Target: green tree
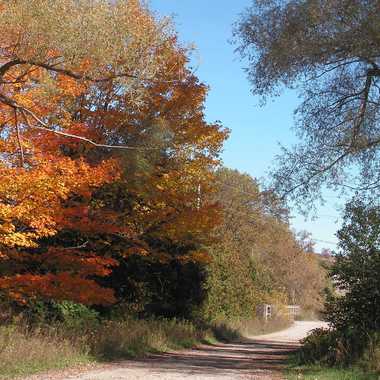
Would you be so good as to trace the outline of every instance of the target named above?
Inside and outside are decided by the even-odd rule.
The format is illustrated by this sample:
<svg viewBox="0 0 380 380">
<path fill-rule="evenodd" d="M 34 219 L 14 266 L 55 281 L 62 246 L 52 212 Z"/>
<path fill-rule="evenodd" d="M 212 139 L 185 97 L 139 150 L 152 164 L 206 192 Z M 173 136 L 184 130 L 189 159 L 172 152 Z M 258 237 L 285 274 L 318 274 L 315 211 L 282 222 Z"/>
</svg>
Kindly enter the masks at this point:
<svg viewBox="0 0 380 380">
<path fill-rule="evenodd" d="M 304 100 L 296 111 L 296 127 L 302 143 L 289 150 L 285 148 L 279 159 L 279 167 L 274 173 L 275 186 L 281 194 L 297 200 L 298 205 L 312 202 L 319 197 L 321 188 L 325 185 L 337 189 L 351 188 L 365 190 L 368 195 L 375 194 L 380 188 L 379 159 L 380 136 L 379 132 L 380 102 L 379 90 L 380 82 L 380 2 L 376 0 L 324 0 L 320 1 L 308 0 L 255 0 L 243 15 L 235 30 L 235 34 L 241 55 L 248 58 L 249 65 L 247 71 L 254 93 L 265 99 L 269 96 L 278 95 L 284 87 L 298 90 Z"/>
<path fill-rule="evenodd" d="M 343 331 L 352 329 L 363 334 L 380 330 L 380 207 L 369 206 L 358 200 L 354 200 L 347 205 L 344 225 L 338 233 L 340 250 L 335 256 L 335 262 L 331 271 L 331 275 L 339 291 L 337 296 L 330 298 L 327 307 L 327 319 L 339 330 Z"/>
<path fill-rule="evenodd" d="M 301 304 L 305 309 L 318 310 L 322 307 L 321 291 L 325 285 L 324 272 L 314 254 L 310 252 L 310 244 L 305 240 L 298 239 L 290 229 L 288 222 L 288 211 L 273 193 L 261 191 L 258 182 L 248 175 L 222 167 L 217 173 L 216 177 L 219 189 L 215 196 L 223 210 L 223 221 L 217 228 L 215 234 L 216 242 L 210 246 L 212 260 L 208 269 L 209 274 L 207 283 L 208 295 L 206 305 L 206 313 L 209 318 L 224 318 L 231 319 L 252 317 L 256 306 L 261 303 L 275 303 L 279 302 Z"/>
<path fill-rule="evenodd" d="M 250 319 L 254 314 L 256 306 L 265 298 L 269 284 L 269 272 L 265 271 L 260 265 L 255 254 L 255 247 L 259 239 L 260 231 L 265 235 L 265 228 L 263 224 L 263 210 L 266 204 L 256 181 L 247 174 L 242 174 L 235 170 L 223 168 L 216 173 L 218 191 L 215 196 L 223 211 L 223 218 L 222 222 L 215 232 L 215 242 L 210 249 L 212 260 L 208 268 L 207 291 L 207 301 L 205 305 L 205 314 L 208 319 L 223 319 L 232 320 L 242 318 Z"/>
</svg>

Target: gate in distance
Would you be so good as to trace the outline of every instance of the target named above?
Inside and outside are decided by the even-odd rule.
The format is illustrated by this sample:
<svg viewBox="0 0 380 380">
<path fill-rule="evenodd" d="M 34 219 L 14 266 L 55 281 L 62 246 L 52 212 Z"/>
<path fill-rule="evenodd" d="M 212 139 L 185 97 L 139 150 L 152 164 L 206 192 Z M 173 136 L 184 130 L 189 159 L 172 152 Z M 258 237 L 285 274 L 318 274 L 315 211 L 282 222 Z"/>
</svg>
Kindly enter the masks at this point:
<svg viewBox="0 0 380 380">
<path fill-rule="evenodd" d="M 272 318 L 277 315 L 285 315 L 293 319 L 300 315 L 301 311 L 301 309 L 299 305 L 288 305 L 283 308 L 279 308 L 274 305 L 266 304 L 262 304 L 257 307 L 257 316 L 265 320 L 268 320 Z"/>
</svg>

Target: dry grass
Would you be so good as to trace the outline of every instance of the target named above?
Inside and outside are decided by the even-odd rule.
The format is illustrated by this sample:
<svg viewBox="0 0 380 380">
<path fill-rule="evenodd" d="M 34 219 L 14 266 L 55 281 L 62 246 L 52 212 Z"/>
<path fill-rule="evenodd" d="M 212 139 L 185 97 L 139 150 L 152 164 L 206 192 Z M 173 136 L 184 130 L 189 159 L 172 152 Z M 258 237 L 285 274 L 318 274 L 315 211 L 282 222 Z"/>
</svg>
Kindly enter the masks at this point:
<svg viewBox="0 0 380 380">
<path fill-rule="evenodd" d="M 258 319 L 247 320 L 227 321 L 228 322 L 223 321 L 215 322 L 212 327 L 213 335 L 219 340 L 229 342 L 237 341 L 244 337 L 246 337 L 265 334 L 283 330 L 291 326 L 292 320 L 285 318 L 275 318 L 265 321 Z"/>
<path fill-rule="evenodd" d="M 9 379 L 18 376 L 31 374 L 54 368 L 63 368 L 88 362 L 90 358 L 84 346 L 78 346 L 68 339 L 58 335 L 58 332 L 52 329 L 28 331 L 26 327 L 17 326 L 10 326 L 6 327 L 0 327 L 0 379 Z"/>
<path fill-rule="evenodd" d="M 191 323 L 173 320 L 153 321 L 144 321 L 129 320 L 120 322 L 110 321 L 80 329 L 68 329 L 61 325 L 30 329 L 25 326 L 6 326 L 0 327 L 0 379 L 9 379 L 19 376 L 42 372 L 51 369 L 58 369 L 71 367 L 90 362 L 105 361 L 123 358 L 140 357 L 152 352 L 191 347 L 201 340 L 205 338 L 205 334 L 197 331 Z"/>
<path fill-rule="evenodd" d="M 239 330 L 243 336 L 250 336 L 266 334 L 272 333 L 278 331 L 284 330 L 291 326 L 294 321 L 285 317 L 278 317 L 265 321 L 259 319 L 244 321 L 240 322 L 240 326 L 238 326 Z"/>
<path fill-rule="evenodd" d="M 276 321 L 263 325 L 258 322 L 246 321 L 229 324 L 219 324 L 210 330 L 204 329 L 197 329 L 192 323 L 174 320 L 132 320 L 108 321 L 72 326 L 58 325 L 41 327 L 32 329 L 22 324 L 7 326 L 0 326 L 0 379 L 10 379 L 20 376 L 43 372 L 50 369 L 61 369 L 93 362 L 111 361 L 116 359 L 140 357 L 152 352 L 164 352 L 172 349 L 189 348 L 200 342 L 210 342 L 215 341 L 214 336 L 220 340 L 231 341 L 238 339 L 244 334 L 260 333 L 286 327 L 285 322 Z"/>
<path fill-rule="evenodd" d="M 160 352 L 172 349 L 192 347 L 200 340 L 202 334 L 197 332 L 195 328 L 191 323 L 173 320 L 153 321 L 140 321 L 131 320 L 127 321 L 117 322 L 112 321 L 105 323 L 96 330 L 96 335 L 89 340 L 91 351 L 96 357 L 105 360 L 112 360 L 116 358 L 129 357 L 140 357 L 149 352 Z"/>
</svg>

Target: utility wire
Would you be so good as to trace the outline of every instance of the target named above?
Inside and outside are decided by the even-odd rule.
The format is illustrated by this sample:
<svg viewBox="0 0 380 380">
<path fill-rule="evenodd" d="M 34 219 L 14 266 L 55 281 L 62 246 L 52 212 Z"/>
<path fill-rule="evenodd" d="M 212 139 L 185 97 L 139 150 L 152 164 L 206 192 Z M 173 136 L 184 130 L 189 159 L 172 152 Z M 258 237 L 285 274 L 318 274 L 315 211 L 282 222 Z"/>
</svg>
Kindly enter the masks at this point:
<svg viewBox="0 0 380 380">
<path fill-rule="evenodd" d="M 313 241 L 318 242 L 324 243 L 326 244 L 335 245 L 335 246 L 339 243 L 337 242 L 328 241 L 324 240 L 316 239 L 312 239 Z"/>
</svg>

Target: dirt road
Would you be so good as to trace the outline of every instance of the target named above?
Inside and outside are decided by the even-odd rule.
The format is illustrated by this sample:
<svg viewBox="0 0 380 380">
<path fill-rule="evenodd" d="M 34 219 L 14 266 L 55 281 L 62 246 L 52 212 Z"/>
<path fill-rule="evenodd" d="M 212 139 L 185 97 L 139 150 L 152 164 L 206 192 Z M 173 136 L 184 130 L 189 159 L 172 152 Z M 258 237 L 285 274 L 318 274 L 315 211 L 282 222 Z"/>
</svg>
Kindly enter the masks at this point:
<svg viewBox="0 0 380 380">
<path fill-rule="evenodd" d="M 248 380 L 282 380 L 281 370 L 285 367 L 285 360 L 290 353 L 297 348 L 298 341 L 309 333 L 312 329 L 323 326 L 323 322 L 296 322 L 292 327 L 282 332 L 249 338 L 245 342 L 237 344 L 219 344 L 212 346 L 202 346 L 196 349 L 166 354 L 152 355 L 147 359 L 135 361 L 125 361 L 113 364 L 79 375 L 63 375 L 63 377 L 37 377 L 34 379 L 43 380 L 53 379 L 58 380 L 180 380 L 184 379 L 193 380 L 225 380 L 229 379 Z"/>
</svg>

